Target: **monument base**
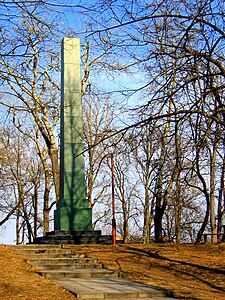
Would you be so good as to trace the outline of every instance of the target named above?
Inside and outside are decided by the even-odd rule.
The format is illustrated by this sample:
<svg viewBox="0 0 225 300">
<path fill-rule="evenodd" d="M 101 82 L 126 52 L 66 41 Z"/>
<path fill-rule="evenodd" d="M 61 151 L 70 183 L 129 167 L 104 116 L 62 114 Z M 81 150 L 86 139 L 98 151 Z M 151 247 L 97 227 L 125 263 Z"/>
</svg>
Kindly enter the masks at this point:
<svg viewBox="0 0 225 300">
<path fill-rule="evenodd" d="M 76 231 L 75 231 L 53 230 L 55 231 L 49 232 L 45 236 L 36 238 L 33 243 L 34 244 L 112 244 L 112 236 L 110 235 L 102 235 L 100 230 L 77 231 Z"/>
<path fill-rule="evenodd" d="M 92 209 L 90 208 L 73 208 L 73 209 L 65 207 L 60 207 L 62 208 L 57 208 L 54 212 L 54 229 L 56 230 L 69 231 L 87 231 L 92 230 Z"/>
</svg>

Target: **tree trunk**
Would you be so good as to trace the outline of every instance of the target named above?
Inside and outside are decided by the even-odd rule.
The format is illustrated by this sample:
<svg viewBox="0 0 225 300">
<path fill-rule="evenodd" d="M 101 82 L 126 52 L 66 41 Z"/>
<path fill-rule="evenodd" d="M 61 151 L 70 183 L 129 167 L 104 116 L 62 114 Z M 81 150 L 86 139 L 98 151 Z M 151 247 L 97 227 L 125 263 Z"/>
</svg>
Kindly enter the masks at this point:
<svg viewBox="0 0 225 300">
<path fill-rule="evenodd" d="M 26 224 L 27 232 L 28 242 L 31 243 L 32 243 L 32 239 L 33 235 L 32 227 L 30 223 L 30 216 L 27 212 L 27 208 L 25 207 L 24 202 L 22 207 L 23 211 L 23 214 L 24 224 Z"/>
<path fill-rule="evenodd" d="M 205 229 L 208 222 L 209 217 L 210 213 L 210 198 L 209 194 L 207 190 L 207 186 L 204 177 L 201 175 L 199 165 L 199 154 L 197 151 L 196 156 L 196 171 L 197 175 L 201 182 L 203 187 L 203 191 L 206 201 L 206 211 L 204 219 L 202 224 L 199 230 L 197 236 L 195 244 L 196 243 L 200 243 Z"/>
<path fill-rule="evenodd" d="M 219 237 L 221 234 L 221 223 L 222 213 L 225 207 L 225 202 L 224 204 L 225 198 L 224 180 L 225 170 L 225 152 L 224 152 L 222 168 L 221 172 L 220 183 L 219 195 L 218 204 L 218 224 L 217 233 Z"/>
<path fill-rule="evenodd" d="M 143 243 L 145 244 L 149 244 L 150 240 L 150 230 L 149 226 L 150 220 L 150 214 L 149 216 L 150 210 L 150 200 L 148 188 L 148 182 L 146 179 L 145 188 L 145 197 L 144 214 L 144 219 L 143 236 Z"/>
<path fill-rule="evenodd" d="M 55 143 L 54 141 L 51 145 L 51 148 L 49 149 L 49 153 L 52 165 L 52 171 L 54 186 L 55 188 L 56 202 L 59 200 L 60 192 L 59 182 L 60 180 L 59 160 L 59 157 L 58 150 L 55 145 Z"/>
<path fill-rule="evenodd" d="M 123 239 L 124 243 L 127 243 L 128 241 L 128 236 L 129 230 L 127 216 L 127 212 L 124 213 L 123 222 Z"/>
<path fill-rule="evenodd" d="M 34 226 L 33 231 L 34 239 L 38 238 L 37 237 L 37 232 L 38 216 L 38 186 L 36 182 L 34 182 L 34 192 L 33 199 L 34 215 Z"/>
<path fill-rule="evenodd" d="M 161 242 L 163 241 L 162 230 L 162 220 L 164 212 L 164 210 L 159 203 L 161 204 L 161 199 L 157 199 L 156 203 L 155 212 L 154 224 L 155 238 L 155 242 Z"/>
<path fill-rule="evenodd" d="M 182 204 L 181 194 L 180 183 L 180 175 L 179 173 L 176 183 L 176 205 L 175 210 L 176 214 L 175 218 L 176 222 L 175 228 L 176 236 L 176 243 L 180 244 L 181 234 L 181 222 Z"/>
<path fill-rule="evenodd" d="M 175 229 L 176 239 L 176 243 L 180 244 L 181 234 L 181 226 L 182 220 L 181 222 L 182 214 L 182 210 L 181 181 L 181 175 L 182 165 L 181 161 L 182 153 L 180 143 L 179 130 L 178 132 L 179 124 L 179 120 L 178 122 L 177 117 L 176 115 L 175 131 L 175 135 L 176 155 L 176 169 L 177 176 L 176 180 L 175 203 Z"/>
<path fill-rule="evenodd" d="M 16 210 L 16 245 L 19 245 L 20 241 L 20 228 L 19 224 L 20 218 L 20 206 L 18 206 Z"/>
<path fill-rule="evenodd" d="M 43 215 L 43 231 L 44 237 L 46 234 L 49 230 L 49 202 L 50 186 L 50 180 L 49 182 L 45 182 L 44 200 Z"/>
<path fill-rule="evenodd" d="M 154 225 L 155 241 L 156 242 L 162 242 L 162 219 L 164 211 L 164 210 L 162 207 L 163 198 L 162 195 L 162 184 L 163 172 L 164 152 L 165 151 L 164 146 L 165 146 L 164 143 L 163 143 L 161 151 L 161 155 L 160 159 L 158 177 L 156 183 L 156 188 L 155 197 L 156 201 L 155 208 Z"/>
<path fill-rule="evenodd" d="M 210 211 L 210 222 L 212 237 L 211 242 L 213 243 L 217 243 L 217 233 L 215 219 L 215 173 L 216 161 L 217 147 L 218 143 L 217 138 L 218 130 L 216 130 L 216 134 L 215 139 L 213 145 L 213 153 L 211 154 L 210 163 L 210 203 L 209 207 Z"/>
</svg>

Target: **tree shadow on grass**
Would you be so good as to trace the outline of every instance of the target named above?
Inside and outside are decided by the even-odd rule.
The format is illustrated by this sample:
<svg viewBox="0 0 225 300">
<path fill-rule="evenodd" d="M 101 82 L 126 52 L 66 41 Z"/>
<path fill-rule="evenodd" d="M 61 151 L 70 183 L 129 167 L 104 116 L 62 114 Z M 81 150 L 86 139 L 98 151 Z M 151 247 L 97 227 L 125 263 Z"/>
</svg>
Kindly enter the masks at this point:
<svg viewBox="0 0 225 300">
<path fill-rule="evenodd" d="M 134 247 L 129 247 L 128 245 L 127 249 L 132 251 L 136 253 L 137 254 L 144 254 L 149 257 L 152 258 L 170 262 L 175 263 L 179 263 L 183 265 L 187 265 L 188 266 L 197 268 L 203 270 L 216 273 L 216 274 L 220 274 L 225 275 L 225 270 L 213 268 L 197 264 L 193 263 L 187 262 L 180 260 L 171 259 L 159 254 L 160 251 L 159 250 L 155 252 L 142 249 L 138 249 Z"/>
<path fill-rule="evenodd" d="M 139 255 L 143 255 L 147 257 L 171 263 L 169 267 L 171 271 L 171 268 L 175 271 L 180 273 L 181 274 L 186 276 L 190 276 L 195 279 L 202 282 L 203 283 L 214 289 L 218 290 L 221 292 L 225 292 L 225 288 L 221 287 L 210 281 L 205 279 L 200 272 L 204 271 L 208 272 L 211 277 L 215 274 L 220 275 L 225 275 L 225 270 L 216 268 L 208 267 L 206 266 L 180 260 L 172 259 L 159 254 L 160 250 L 155 251 L 140 249 L 130 246 L 125 246 L 127 247 L 122 250 L 122 252 L 126 252 L 133 253 Z M 187 270 L 176 269 L 175 266 L 180 266 L 185 266 L 196 269 L 191 272 Z"/>
</svg>

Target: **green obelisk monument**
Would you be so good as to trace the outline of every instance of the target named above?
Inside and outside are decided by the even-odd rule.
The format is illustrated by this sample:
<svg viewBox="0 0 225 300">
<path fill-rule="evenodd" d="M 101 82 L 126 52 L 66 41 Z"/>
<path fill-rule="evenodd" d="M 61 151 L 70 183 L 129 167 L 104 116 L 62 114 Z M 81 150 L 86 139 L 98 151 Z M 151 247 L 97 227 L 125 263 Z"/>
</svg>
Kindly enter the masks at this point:
<svg viewBox="0 0 225 300">
<path fill-rule="evenodd" d="M 65 37 L 62 42 L 61 62 L 61 118 L 60 141 L 60 198 L 58 202 L 54 217 L 54 224 L 55 230 L 72 231 L 83 231 L 92 230 L 92 209 L 88 207 L 88 201 L 86 197 L 85 170 L 84 165 L 84 157 L 82 153 L 84 146 L 82 138 L 83 128 L 81 93 L 80 59 L 80 42 L 78 38 L 70 37 Z"/>
</svg>

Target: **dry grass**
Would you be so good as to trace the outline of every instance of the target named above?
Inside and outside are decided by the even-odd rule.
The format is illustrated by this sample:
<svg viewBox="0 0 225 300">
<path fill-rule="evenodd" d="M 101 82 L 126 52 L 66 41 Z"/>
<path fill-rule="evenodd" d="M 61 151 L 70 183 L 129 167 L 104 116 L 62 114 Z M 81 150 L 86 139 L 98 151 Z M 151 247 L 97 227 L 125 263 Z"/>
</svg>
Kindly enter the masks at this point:
<svg viewBox="0 0 225 300">
<path fill-rule="evenodd" d="M 67 291 L 61 287 L 54 283 L 34 273 L 33 269 L 21 259 L 11 250 L 5 246 L 0 245 L 0 300 L 38 300 L 75 300 L 76 298 Z"/>
<path fill-rule="evenodd" d="M 225 244 L 211 245 L 174 245 L 168 244 L 160 245 L 152 244 L 147 246 L 137 245 L 106 246 L 98 245 L 83 245 L 63 246 L 72 248 L 75 253 L 85 253 L 89 256 L 98 258 L 110 269 L 119 270 L 124 278 L 162 288 L 172 292 L 175 297 L 184 299 L 225 300 Z M 34 273 L 32 268 L 23 261 L 15 254 L 11 250 L 4 246 L 0 246 L 0 300 L 7 300 L 14 299 L 18 300 L 23 299 L 31 300 L 35 299 L 44 300 L 71 300 L 76 298 L 52 282 L 39 276 Z"/>
<path fill-rule="evenodd" d="M 207 244 L 203 245 L 178 245 L 166 244 L 160 245 L 152 244 L 147 246 L 139 245 L 101 246 L 69 246 L 76 252 L 85 252 L 89 256 L 99 258 L 109 268 L 115 270 L 119 270 L 124 278 L 130 279 L 139 282 L 162 288 L 172 292 L 174 297 L 186 299 L 225 300 L 225 244 L 211 245 Z"/>
</svg>

